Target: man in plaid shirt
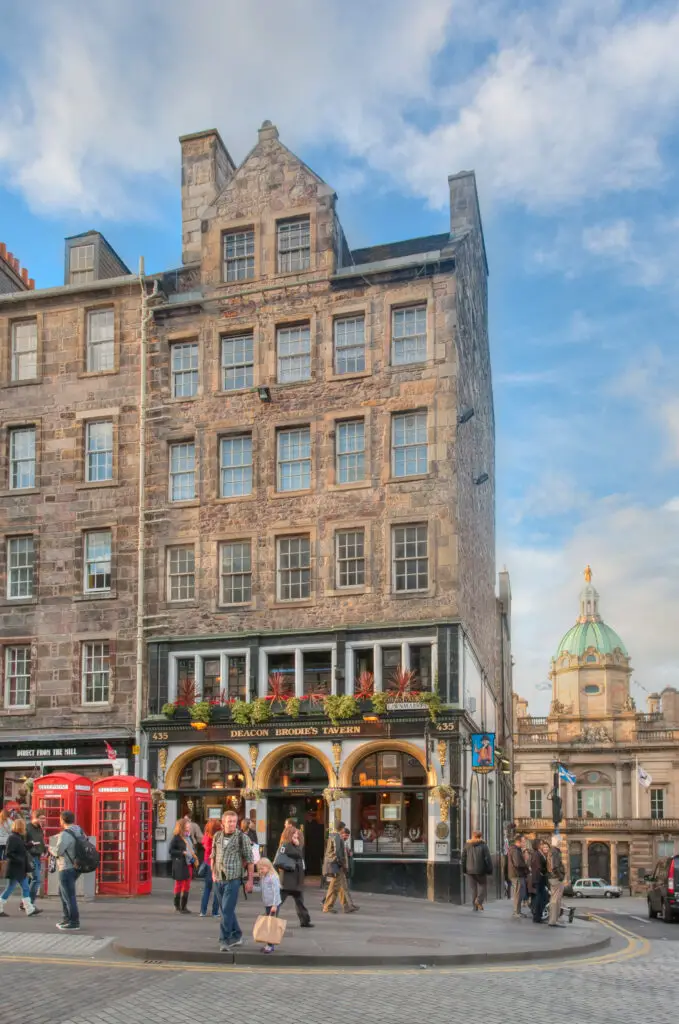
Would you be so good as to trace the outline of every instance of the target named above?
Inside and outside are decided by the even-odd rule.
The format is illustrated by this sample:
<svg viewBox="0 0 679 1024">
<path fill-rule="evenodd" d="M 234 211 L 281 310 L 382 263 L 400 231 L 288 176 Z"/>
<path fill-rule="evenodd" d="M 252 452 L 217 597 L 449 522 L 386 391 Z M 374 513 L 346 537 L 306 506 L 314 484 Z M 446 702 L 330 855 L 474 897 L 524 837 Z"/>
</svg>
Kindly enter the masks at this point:
<svg viewBox="0 0 679 1024">
<path fill-rule="evenodd" d="M 214 881 L 217 885 L 221 906 L 220 933 L 220 952 L 227 952 L 243 944 L 243 935 L 236 916 L 236 908 L 243 875 L 243 868 L 247 868 L 246 892 L 252 892 L 254 876 L 254 861 L 251 841 L 238 827 L 238 816 L 235 810 L 227 810 L 222 817 L 223 831 L 216 833 L 214 837 L 211 858 L 211 867 Z"/>
</svg>

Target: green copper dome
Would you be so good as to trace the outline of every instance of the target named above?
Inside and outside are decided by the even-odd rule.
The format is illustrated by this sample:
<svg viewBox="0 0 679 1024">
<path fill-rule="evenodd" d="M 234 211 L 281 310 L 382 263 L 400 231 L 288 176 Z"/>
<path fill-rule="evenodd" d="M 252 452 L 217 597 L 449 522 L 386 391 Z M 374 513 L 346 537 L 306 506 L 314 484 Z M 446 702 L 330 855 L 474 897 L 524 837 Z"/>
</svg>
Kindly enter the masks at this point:
<svg viewBox="0 0 679 1024">
<path fill-rule="evenodd" d="M 559 658 L 563 653 L 579 657 L 584 656 L 589 649 L 593 649 L 603 655 L 611 655 L 617 648 L 625 657 L 629 657 L 626 647 L 616 632 L 602 621 L 598 608 L 599 594 L 591 583 L 592 571 L 588 565 L 585 571 L 585 585 L 580 595 L 580 615 L 575 625 L 568 630 L 562 638 L 557 648 L 555 659 Z"/>
</svg>

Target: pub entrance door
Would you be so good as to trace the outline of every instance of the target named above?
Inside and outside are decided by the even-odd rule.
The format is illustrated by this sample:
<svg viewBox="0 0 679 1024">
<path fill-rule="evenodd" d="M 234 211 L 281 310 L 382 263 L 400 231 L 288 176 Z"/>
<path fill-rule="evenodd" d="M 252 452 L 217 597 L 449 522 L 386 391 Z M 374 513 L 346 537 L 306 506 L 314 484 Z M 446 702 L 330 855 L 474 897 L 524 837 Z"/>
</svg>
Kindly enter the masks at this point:
<svg viewBox="0 0 679 1024">
<path fill-rule="evenodd" d="M 327 822 L 327 807 L 321 795 L 296 795 L 269 795 L 267 802 L 267 855 L 273 860 L 278 849 L 278 844 L 287 818 L 294 819 L 304 835 L 304 861 L 307 875 L 320 875 L 324 851 Z"/>
</svg>

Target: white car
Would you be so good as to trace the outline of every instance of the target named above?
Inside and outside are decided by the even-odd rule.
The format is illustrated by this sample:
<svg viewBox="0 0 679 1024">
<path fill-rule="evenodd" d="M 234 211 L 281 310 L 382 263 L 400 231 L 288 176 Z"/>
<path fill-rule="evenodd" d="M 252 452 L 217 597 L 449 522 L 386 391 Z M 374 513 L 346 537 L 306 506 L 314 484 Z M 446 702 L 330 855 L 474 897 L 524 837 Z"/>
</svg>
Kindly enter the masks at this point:
<svg viewBox="0 0 679 1024">
<path fill-rule="evenodd" d="M 604 879 L 598 878 L 584 878 L 576 881 L 572 886 L 572 896 L 581 898 L 594 897 L 617 898 L 622 897 L 622 888 L 618 886 L 607 883 Z"/>
</svg>

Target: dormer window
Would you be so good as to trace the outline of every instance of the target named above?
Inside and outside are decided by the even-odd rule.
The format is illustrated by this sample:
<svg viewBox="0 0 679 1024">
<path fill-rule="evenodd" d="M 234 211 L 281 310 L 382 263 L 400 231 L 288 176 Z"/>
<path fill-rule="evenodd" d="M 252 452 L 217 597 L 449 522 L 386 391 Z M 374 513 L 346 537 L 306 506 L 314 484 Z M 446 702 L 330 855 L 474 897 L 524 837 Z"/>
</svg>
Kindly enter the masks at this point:
<svg viewBox="0 0 679 1024">
<path fill-rule="evenodd" d="M 87 244 L 85 245 L 75 246 L 71 247 L 69 255 L 69 280 L 71 284 L 78 284 L 94 280 L 94 244 Z"/>
<path fill-rule="evenodd" d="M 284 273 L 293 272 L 308 269 L 310 265 L 310 221 L 308 217 L 294 220 L 277 222 L 277 235 L 278 273 Z"/>
<path fill-rule="evenodd" d="M 245 229 L 234 232 L 229 232 L 224 235 L 224 281 L 233 282 L 255 278 L 255 238 L 253 229 Z"/>
</svg>

